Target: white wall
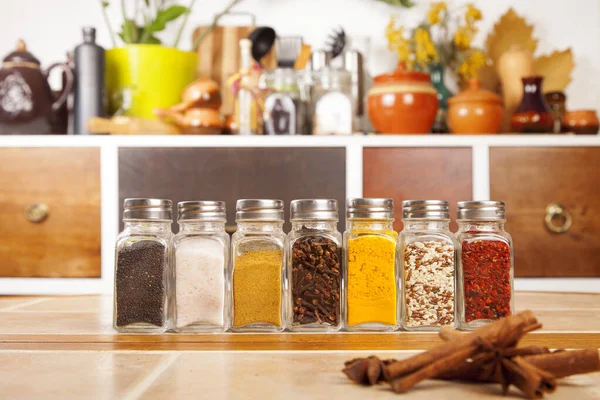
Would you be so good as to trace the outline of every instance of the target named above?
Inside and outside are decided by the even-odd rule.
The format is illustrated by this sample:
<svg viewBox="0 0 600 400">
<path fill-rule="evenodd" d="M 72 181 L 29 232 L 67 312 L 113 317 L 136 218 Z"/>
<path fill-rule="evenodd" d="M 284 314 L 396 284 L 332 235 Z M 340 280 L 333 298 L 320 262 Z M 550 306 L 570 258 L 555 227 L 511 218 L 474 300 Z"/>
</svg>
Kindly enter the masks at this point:
<svg viewBox="0 0 600 400">
<path fill-rule="evenodd" d="M 574 50 L 576 67 L 572 82 L 567 90 L 569 108 L 600 108 L 600 0 L 483 0 L 473 0 L 483 11 L 484 19 L 478 40 L 482 42 L 496 20 L 511 6 L 535 25 L 535 36 L 540 39 L 538 54 L 569 47 Z M 429 4 L 428 0 L 415 0 L 419 6 L 409 10 L 398 8 L 372 0 L 244 0 L 236 10 L 253 12 L 256 16 L 258 24 L 273 26 L 279 34 L 300 34 L 315 47 L 321 47 L 331 29 L 341 24 L 349 35 L 366 35 L 371 37 L 370 71 L 375 74 L 390 70 L 395 64 L 395 56 L 387 52 L 383 32 L 391 13 L 398 14 L 401 22 L 409 24 L 422 18 Z M 106 47 L 111 47 L 106 28 L 100 12 L 99 0 L 0 0 L 0 57 L 12 50 L 18 37 L 25 39 L 30 49 L 45 65 L 65 58 L 65 52 L 81 41 L 80 27 L 84 25 L 92 25 L 99 29 L 99 42 Z M 189 47 L 191 32 L 195 26 L 209 23 L 215 13 L 226 5 L 229 0 L 197 0 L 180 48 Z M 120 24 L 119 0 L 112 0 L 111 13 L 114 28 Z M 175 37 L 173 28 L 163 36 L 169 44 Z M 448 1 L 451 7 L 467 2 L 463 0 Z M 191 0 L 180 0 L 185 4 Z"/>
</svg>

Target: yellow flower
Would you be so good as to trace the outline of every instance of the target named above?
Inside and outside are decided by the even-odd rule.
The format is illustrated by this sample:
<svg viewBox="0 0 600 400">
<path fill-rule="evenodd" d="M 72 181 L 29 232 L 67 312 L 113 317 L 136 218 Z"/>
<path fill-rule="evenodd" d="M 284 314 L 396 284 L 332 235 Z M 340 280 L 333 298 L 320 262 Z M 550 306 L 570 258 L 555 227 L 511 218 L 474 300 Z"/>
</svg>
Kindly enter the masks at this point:
<svg viewBox="0 0 600 400">
<path fill-rule="evenodd" d="M 415 52 L 416 62 L 422 66 L 438 60 L 439 58 L 434 44 L 431 38 L 428 30 L 423 28 L 417 28 L 414 35 L 415 47 Z"/>
<path fill-rule="evenodd" d="M 461 50 L 466 50 L 470 48 L 473 37 L 473 29 L 466 26 L 462 27 L 458 27 L 454 37 L 454 43 L 456 47 Z"/>
<path fill-rule="evenodd" d="M 482 19 L 482 15 L 481 11 L 472 4 L 468 4 L 467 9 L 465 13 L 465 21 L 469 24 L 473 24 L 473 23 Z"/>
<path fill-rule="evenodd" d="M 429 10 L 427 16 L 430 25 L 434 25 L 440 22 L 441 18 L 440 14 L 445 11 L 447 10 L 447 6 L 445 2 L 432 2 Z"/>
<path fill-rule="evenodd" d="M 404 27 L 401 26 L 396 28 L 395 24 L 396 22 L 394 18 L 395 17 L 391 17 L 385 31 L 385 34 L 388 41 L 388 49 L 391 51 L 396 51 L 399 61 L 405 62 L 409 68 L 412 67 L 412 59 L 411 46 L 409 40 L 405 38 Z"/>
<path fill-rule="evenodd" d="M 466 80 L 477 77 L 479 70 L 485 65 L 486 61 L 486 57 L 483 51 L 476 50 L 466 57 L 460 65 L 458 71 L 461 76 L 463 80 Z"/>
</svg>

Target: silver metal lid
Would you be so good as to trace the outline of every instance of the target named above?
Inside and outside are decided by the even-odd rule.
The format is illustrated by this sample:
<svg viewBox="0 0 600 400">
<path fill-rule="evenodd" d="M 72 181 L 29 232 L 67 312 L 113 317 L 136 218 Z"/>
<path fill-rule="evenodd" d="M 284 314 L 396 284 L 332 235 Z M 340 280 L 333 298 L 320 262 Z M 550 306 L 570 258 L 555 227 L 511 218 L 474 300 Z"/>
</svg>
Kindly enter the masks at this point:
<svg viewBox="0 0 600 400">
<path fill-rule="evenodd" d="M 236 222 L 241 221 L 250 221 L 254 220 L 259 221 L 284 221 L 284 204 L 282 200 L 262 199 L 242 199 L 237 201 L 236 206 Z"/>
<path fill-rule="evenodd" d="M 186 201 L 178 203 L 178 221 L 185 221 L 196 220 L 203 221 L 226 222 L 226 205 L 224 201 Z"/>
<path fill-rule="evenodd" d="M 171 221 L 173 220 L 172 211 L 172 201 L 167 199 L 135 198 L 127 198 L 124 202 L 123 220 L 144 220 Z"/>
<path fill-rule="evenodd" d="M 496 201 L 462 201 L 458 203 L 457 220 L 505 220 L 505 206 L 504 202 Z"/>
<path fill-rule="evenodd" d="M 347 202 L 346 214 L 347 218 L 351 219 L 355 218 L 360 219 L 364 218 L 369 219 L 394 219 L 394 207 L 393 200 L 389 198 L 349 198 Z"/>
<path fill-rule="evenodd" d="M 402 219 L 427 219 L 446 220 L 450 219 L 449 212 L 449 202 L 442 200 L 406 200 L 402 202 Z"/>
<path fill-rule="evenodd" d="M 334 199 L 300 199 L 291 201 L 291 220 L 301 220 L 305 219 L 324 220 L 331 220 L 338 221 L 338 202 Z"/>
</svg>

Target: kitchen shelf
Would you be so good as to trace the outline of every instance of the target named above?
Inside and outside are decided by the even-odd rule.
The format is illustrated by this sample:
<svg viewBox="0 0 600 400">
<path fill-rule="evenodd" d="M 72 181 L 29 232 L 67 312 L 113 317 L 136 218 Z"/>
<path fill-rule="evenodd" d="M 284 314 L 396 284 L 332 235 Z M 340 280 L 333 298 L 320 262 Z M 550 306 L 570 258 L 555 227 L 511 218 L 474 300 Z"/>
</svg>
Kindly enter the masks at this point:
<svg viewBox="0 0 600 400">
<path fill-rule="evenodd" d="M 364 135 L 342 136 L 277 136 L 179 135 L 117 135 L 103 136 L 99 135 L 81 136 L 45 135 L 35 136 L 0 136 L 0 146 L 71 146 L 75 147 L 89 146 L 184 147 L 192 146 L 205 147 L 289 147 L 308 147 L 353 146 L 376 147 L 412 147 L 416 146 L 433 147 L 508 146 L 600 146 L 600 135 L 532 135 Z"/>
</svg>

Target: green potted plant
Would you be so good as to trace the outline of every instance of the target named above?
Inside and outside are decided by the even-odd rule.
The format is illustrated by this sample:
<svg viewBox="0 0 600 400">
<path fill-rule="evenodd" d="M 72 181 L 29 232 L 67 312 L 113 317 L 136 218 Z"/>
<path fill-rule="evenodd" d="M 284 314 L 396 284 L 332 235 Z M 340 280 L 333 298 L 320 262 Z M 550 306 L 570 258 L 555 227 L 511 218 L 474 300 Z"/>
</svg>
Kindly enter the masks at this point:
<svg viewBox="0 0 600 400">
<path fill-rule="evenodd" d="M 175 4 L 168 0 L 135 0 L 132 8 L 127 6 L 127 0 L 120 0 L 118 4 L 115 0 L 101 0 L 102 11 L 114 47 L 106 52 L 106 85 L 110 114 L 122 114 L 136 117 L 155 118 L 152 112 L 153 108 L 163 108 L 172 106 L 180 101 L 183 89 L 196 78 L 198 56 L 194 51 L 200 40 L 196 40 L 190 52 L 177 49 L 184 28 L 196 0 L 191 0 L 187 6 Z M 164 43 L 157 36 L 168 24 L 180 22 L 176 37 L 171 45 Z M 120 7 L 123 20 L 116 33 L 105 10 L 114 6 Z M 213 21 L 214 27 L 219 18 L 241 0 L 233 0 Z M 119 40 L 124 44 L 119 47 Z"/>
</svg>

